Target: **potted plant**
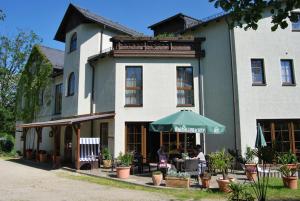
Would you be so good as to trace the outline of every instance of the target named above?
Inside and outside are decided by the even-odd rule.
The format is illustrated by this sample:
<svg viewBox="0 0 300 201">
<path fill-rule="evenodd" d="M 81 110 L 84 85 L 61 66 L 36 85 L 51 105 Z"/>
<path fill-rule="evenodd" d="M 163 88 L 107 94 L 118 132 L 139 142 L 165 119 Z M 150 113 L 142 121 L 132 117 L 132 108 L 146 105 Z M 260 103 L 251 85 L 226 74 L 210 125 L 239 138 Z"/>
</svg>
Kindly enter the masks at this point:
<svg viewBox="0 0 300 201">
<path fill-rule="evenodd" d="M 200 175 L 201 183 L 203 188 L 209 188 L 210 186 L 211 174 L 207 172 L 202 173 Z"/>
<path fill-rule="evenodd" d="M 257 177 L 257 170 L 256 172 L 257 168 L 256 165 L 257 165 L 254 160 L 255 158 L 255 151 L 249 147 L 246 147 L 245 158 L 245 172 L 248 179 L 248 180 L 252 181 L 256 179 Z"/>
<path fill-rule="evenodd" d="M 163 175 L 162 177 L 162 172 L 160 171 L 155 171 L 153 172 L 152 173 L 152 179 L 154 186 L 159 186 L 161 183 L 162 179 Z"/>
<path fill-rule="evenodd" d="M 233 181 L 233 178 L 229 178 L 228 175 L 228 170 L 230 167 L 233 159 L 231 155 L 225 152 L 225 149 L 223 149 L 223 150 L 219 152 L 215 152 L 209 155 L 210 157 L 211 164 L 213 168 L 218 170 L 222 173 L 222 177 L 217 179 L 217 182 L 219 186 L 221 192 L 230 192 L 230 190 L 228 186 L 231 181 Z"/>
<path fill-rule="evenodd" d="M 282 174 L 282 178 L 284 186 L 289 188 L 292 189 L 298 189 L 297 182 L 298 184 L 298 176 L 297 178 L 296 173 L 298 168 L 292 168 L 288 166 L 288 164 L 281 166 L 279 170 Z"/>
<path fill-rule="evenodd" d="M 112 156 L 108 148 L 104 148 L 103 151 L 102 155 L 103 167 L 106 168 L 110 168 L 112 163 Z"/>
<path fill-rule="evenodd" d="M 230 192 L 229 194 L 228 201 L 254 201 L 254 198 L 250 192 L 248 192 L 246 186 L 242 184 L 238 183 L 231 182 L 229 185 Z"/>
<path fill-rule="evenodd" d="M 26 149 L 26 159 L 32 159 L 32 155 L 33 151 L 32 149 Z"/>
<path fill-rule="evenodd" d="M 189 188 L 190 182 L 190 175 L 188 173 L 184 172 L 178 172 L 174 170 L 170 170 L 167 172 L 167 176 L 165 178 L 165 183 L 167 187 L 184 188 Z"/>
<path fill-rule="evenodd" d="M 293 154 L 291 150 L 287 153 L 280 154 L 277 158 L 278 162 L 278 163 L 286 166 L 287 168 L 294 169 L 297 167 L 297 156 L 294 154 Z"/>
<path fill-rule="evenodd" d="M 42 162 L 47 162 L 47 154 L 45 150 L 40 150 L 39 153 L 39 161 Z"/>
<path fill-rule="evenodd" d="M 126 153 L 124 154 L 120 153 L 118 157 L 118 159 L 120 163 L 116 169 L 117 175 L 117 177 L 122 179 L 126 179 L 128 178 L 130 174 L 130 170 L 133 159 L 133 155 L 130 153 Z"/>
</svg>

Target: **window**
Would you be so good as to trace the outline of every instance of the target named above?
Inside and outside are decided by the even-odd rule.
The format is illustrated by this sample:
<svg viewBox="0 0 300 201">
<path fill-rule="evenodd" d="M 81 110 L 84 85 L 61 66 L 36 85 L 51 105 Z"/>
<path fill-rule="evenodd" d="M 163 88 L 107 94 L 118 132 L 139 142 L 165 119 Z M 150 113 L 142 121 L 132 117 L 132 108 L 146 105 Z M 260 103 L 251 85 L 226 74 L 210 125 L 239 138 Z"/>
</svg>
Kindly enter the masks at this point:
<svg viewBox="0 0 300 201">
<path fill-rule="evenodd" d="M 295 84 L 294 79 L 293 67 L 292 60 L 281 60 L 281 73 L 282 85 L 293 85 Z"/>
<path fill-rule="evenodd" d="M 300 13 L 293 13 L 296 15 L 297 19 L 295 22 L 292 22 L 292 30 L 295 31 L 300 31 Z"/>
<path fill-rule="evenodd" d="M 194 99 L 193 80 L 193 67 L 177 67 L 177 105 L 180 106 L 193 106 L 194 104 Z"/>
<path fill-rule="evenodd" d="M 59 114 L 61 113 L 62 105 L 62 84 L 59 84 L 55 86 L 55 108 L 54 112 L 55 114 Z"/>
<path fill-rule="evenodd" d="M 142 67 L 126 67 L 126 78 L 125 97 L 125 102 L 126 106 L 142 106 L 143 102 L 143 93 L 142 89 L 143 85 L 142 74 Z"/>
<path fill-rule="evenodd" d="M 264 68 L 264 64 L 263 59 L 251 59 L 251 63 L 252 79 L 252 84 L 255 85 L 265 85 L 265 79 Z"/>
<path fill-rule="evenodd" d="M 108 148 L 108 123 L 100 123 L 100 140 L 101 150 L 103 150 L 103 148 Z"/>
<path fill-rule="evenodd" d="M 259 120 L 256 122 L 261 124 L 262 128 L 267 145 L 267 146 L 271 147 L 275 149 L 275 151 L 282 153 L 286 153 L 290 151 L 290 150 L 295 154 L 296 154 L 299 160 L 300 156 L 300 120 L 298 119 L 289 120 L 283 119 L 274 119 L 270 120 Z"/>
<path fill-rule="evenodd" d="M 163 144 L 165 148 L 167 153 L 171 154 L 173 151 L 179 148 L 184 148 L 185 144 L 185 134 L 178 133 L 174 133 L 170 132 L 171 133 L 164 132 L 160 134 L 163 136 L 161 137 L 162 141 L 162 146 Z M 186 135 L 186 147 L 187 151 L 191 153 L 196 144 L 196 134 L 194 133 L 190 133 Z"/>
<path fill-rule="evenodd" d="M 68 85 L 67 96 L 71 96 L 74 95 L 75 87 L 75 76 L 73 71 L 69 76 L 68 81 Z"/>
<path fill-rule="evenodd" d="M 72 37 L 71 35 L 70 46 L 70 52 L 71 52 L 77 49 L 77 33 L 73 33 Z"/>
</svg>

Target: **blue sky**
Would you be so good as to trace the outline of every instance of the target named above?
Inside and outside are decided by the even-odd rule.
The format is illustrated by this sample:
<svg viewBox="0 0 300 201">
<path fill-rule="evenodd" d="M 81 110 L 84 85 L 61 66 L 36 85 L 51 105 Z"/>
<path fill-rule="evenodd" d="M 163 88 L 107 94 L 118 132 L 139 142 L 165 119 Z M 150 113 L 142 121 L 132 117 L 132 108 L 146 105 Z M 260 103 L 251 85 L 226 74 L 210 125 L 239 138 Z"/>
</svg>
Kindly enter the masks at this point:
<svg viewBox="0 0 300 201">
<path fill-rule="evenodd" d="M 32 30 L 40 36 L 43 40 L 43 45 L 64 50 L 64 43 L 53 40 L 55 34 L 69 4 L 72 3 L 104 17 L 117 22 L 143 33 L 150 35 L 152 32 L 147 27 L 150 25 L 180 12 L 193 17 L 201 19 L 220 12 L 220 10 L 215 9 L 213 5 L 206 0 L 25 0 L 0 0 L 0 9 L 2 9 L 6 15 L 6 18 L 4 22 L 0 22 L 0 34 L 12 36 L 17 33 L 18 28 L 19 29 L 26 31 Z"/>
</svg>

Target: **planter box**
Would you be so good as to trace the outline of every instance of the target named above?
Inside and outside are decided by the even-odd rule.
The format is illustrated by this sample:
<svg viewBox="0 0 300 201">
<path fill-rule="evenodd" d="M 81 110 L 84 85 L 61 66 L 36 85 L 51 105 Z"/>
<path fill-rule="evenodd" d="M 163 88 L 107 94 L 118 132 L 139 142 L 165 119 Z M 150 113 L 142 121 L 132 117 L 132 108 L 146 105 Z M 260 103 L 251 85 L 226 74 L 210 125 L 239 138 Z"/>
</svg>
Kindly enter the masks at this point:
<svg viewBox="0 0 300 201">
<path fill-rule="evenodd" d="M 166 186 L 168 187 L 183 188 L 189 188 L 190 184 L 190 178 L 186 178 L 170 177 L 166 176 L 165 181 Z"/>
</svg>

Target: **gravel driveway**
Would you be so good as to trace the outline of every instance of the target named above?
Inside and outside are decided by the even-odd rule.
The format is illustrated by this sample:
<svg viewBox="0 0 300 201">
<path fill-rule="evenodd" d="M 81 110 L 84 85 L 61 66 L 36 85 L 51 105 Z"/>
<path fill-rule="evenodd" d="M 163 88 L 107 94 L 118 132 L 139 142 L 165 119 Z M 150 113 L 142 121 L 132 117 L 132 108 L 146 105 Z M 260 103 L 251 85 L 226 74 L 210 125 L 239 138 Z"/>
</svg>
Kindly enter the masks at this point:
<svg viewBox="0 0 300 201">
<path fill-rule="evenodd" d="M 0 160 L 0 201 L 75 201 L 83 201 L 87 200 L 92 201 L 96 201 L 100 200 L 107 201 L 143 201 L 141 200 L 150 201 L 156 201 L 172 200 L 164 195 L 159 194 L 133 190 L 123 189 L 99 185 L 82 181 L 73 180 L 66 178 L 62 178 L 56 175 L 57 170 L 53 171 L 50 171 L 32 167 L 18 163 L 9 161 Z"/>
</svg>

